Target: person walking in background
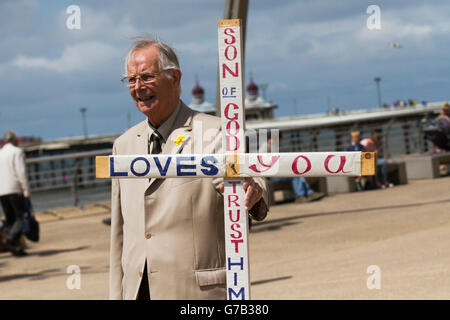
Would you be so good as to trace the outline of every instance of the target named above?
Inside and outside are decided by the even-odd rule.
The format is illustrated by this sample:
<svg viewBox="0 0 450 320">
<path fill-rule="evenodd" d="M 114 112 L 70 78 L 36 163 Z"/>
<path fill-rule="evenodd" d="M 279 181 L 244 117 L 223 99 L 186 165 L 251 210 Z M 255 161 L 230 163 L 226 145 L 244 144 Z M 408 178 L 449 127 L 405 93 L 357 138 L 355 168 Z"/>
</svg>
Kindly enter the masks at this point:
<svg viewBox="0 0 450 320">
<path fill-rule="evenodd" d="M 352 131 L 350 135 L 351 137 L 351 144 L 347 147 L 345 151 L 358 151 L 362 152 L 366 151 L 364 147 L 361 143 L 361 136 L 359 131 Z M 361 175 L 360 177 L 356 177 L 355 182 L 356 190 L 359 191 L 363 191 L 362 184 L 361 186 L 362 179 Z"/>
<path fill-rule="evenodd" d="M 5 227 L 7 235 L 2 244 L 5 249 L 9 250 L 14 256 L 23 256 L 27 254 L 20 242 L 20 238 L 22 233 L 23 216 L 25 212 L 25 198 L 30 198 L 29 186 L 26 173 L 25 156 L 24 151 L 18 147 L 19 141 L 16 132 L 10 131 L 5 134 L 5 144 L 0 151 L 0 175 L 1 179 L 0 188 L 0 200 L 6 219 L 6 225 Z"/>
</svg>

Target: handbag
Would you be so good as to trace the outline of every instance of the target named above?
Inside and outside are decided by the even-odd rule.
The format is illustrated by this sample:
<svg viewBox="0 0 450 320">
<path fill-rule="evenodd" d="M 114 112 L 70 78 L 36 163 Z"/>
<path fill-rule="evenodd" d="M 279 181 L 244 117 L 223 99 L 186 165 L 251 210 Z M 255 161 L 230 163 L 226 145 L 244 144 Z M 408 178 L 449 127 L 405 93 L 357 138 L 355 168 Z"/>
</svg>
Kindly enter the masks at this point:
<svg viewBox="0 0 450 320">
<path fill-rule="evenodd" d="M 33 213 L 32 212 L 32 206 L 31 202 L 29 198 L 25 198 L 25 212 L 23 218 L 22 232 L 26 237 L 28 239 L 34 242 L 38 242 L 39 240 L 39 224 L 38 222 L 35 218 Z"/>
</svg>

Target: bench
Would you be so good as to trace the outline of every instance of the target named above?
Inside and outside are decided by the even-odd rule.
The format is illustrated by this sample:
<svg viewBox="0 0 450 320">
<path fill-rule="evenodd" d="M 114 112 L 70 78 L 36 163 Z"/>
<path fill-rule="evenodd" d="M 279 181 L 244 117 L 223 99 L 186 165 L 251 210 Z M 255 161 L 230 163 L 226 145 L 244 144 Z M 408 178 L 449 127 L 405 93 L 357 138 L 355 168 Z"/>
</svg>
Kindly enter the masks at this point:
<svg viewBox="0 0 450 320">
<path fill-rule="evenodd" d="M 437 153 L 405 158 L 406 166 L 406 173 L 408 179 L 432 179 L 440 177 L 440 168 L 439 168 L 441 164 L 450 164 L 450 152 L 443 152 Z"/>
<path fill-rule="evenodd" d="M 388 181 L 394 184 L 394 186 L 397 185 L 401 185 L 406 184 L 408 183 L 408 179 L 406 171 L 406 165 L 405 161 L 399 160 L 390 160 L 388 163 L 388 168 L 387 172 L 388 176 Z M 381 169 L 377 168 L 377 177 L 381 180 L 380 170 Z"/>
<path fill-rule="evenodd" d="M 306 177 L 307 182 L 314 191 L 323 193 L 327 195 L 331 194 L 355 192 L 356 190 L 355 181 L 355 177 L 340 176 L 332 177 Z M 292 183 L 290 180 L 274 181 L 269 180 L 269 191 L 271 204 L 279 201 L 283 202 L 296 199 L 292 188 Z M 388 181 L 396 185 L 402 185 L 408 183 L 405 160 L 390 160 L 388 163 Z M 377 166 L 377 175 L 380 182 L 382 179 L 380 166 Z M 275 192 L 282 194 L 275 198 Z"/>
<path fill-rule="evenodd" d="M 327 177 L 326 179 L 327 189 L 329 194 L 341 193 L 356 192 L 355 177 L 337 176 L 339 177 Z M 387 171 L 388 181 L 396 185 L 400 185 L 407 184 L 408 182 L 406 171 L 406 165 L 404 161 L 400 160 L 388 160 Z M 382 181 L 381 166 L 377 164 L 377 169 L 376 174 L 378 181 Z"/>
</svg>

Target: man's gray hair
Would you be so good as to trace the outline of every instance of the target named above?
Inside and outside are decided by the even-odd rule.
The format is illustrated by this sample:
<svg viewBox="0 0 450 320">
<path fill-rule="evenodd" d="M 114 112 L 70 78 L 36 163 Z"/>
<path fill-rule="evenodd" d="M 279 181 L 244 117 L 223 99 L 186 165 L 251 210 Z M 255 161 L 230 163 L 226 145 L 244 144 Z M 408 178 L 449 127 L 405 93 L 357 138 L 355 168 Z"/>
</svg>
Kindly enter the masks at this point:
<svg viewBox="0 0 450 320">
<path fill-rule="evenodd" d="M 8 131 L 5 135 L 4 137 L 5 143 L 10 143 L 14 141 L 15 139 L 19 139 L 18 138 L 17 134 L 13 131 Z"/>
<path fill-rule="evenodd" d="M 133 53 L 141 49 L 148 47 L 154 47 L 158 48 L 159 54 L 159 66 L 160 70 L 176 69 L 180 69 L 179 62 L 176 54 L 173 48 L 168 45 L 157 38 L 150 35 L 145 35 L 136 38 L 126 57 L 125 62 L 125 72 L 127 75 L 127 67 Z"/>
</svg>

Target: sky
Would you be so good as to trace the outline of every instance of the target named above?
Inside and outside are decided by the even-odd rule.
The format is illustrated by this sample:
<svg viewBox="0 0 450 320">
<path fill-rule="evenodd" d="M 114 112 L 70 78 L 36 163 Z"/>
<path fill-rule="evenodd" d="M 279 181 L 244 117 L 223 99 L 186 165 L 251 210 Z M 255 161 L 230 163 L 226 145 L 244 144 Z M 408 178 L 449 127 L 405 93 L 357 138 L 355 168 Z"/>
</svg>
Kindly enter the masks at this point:
<svg viewBox="0 0 450 320">
<path fill-rule="evenodd" d="M 88 135 L 121 134 L 129 125 L 127 113 L 133 126 L 145 118 L 136 108 L 126 88 L 119 81 L 124 72 L 124 58 L 135 37 L 148 32 L 174 47 L 179 57 L 182 73 L 182 100 L 189 105 L 196 74 L 209 102 L 215 103 L 217 68 L 217 21 L 223 17 L 225 0 L 77 0 L 0 0 L 0 136 L 9 130 L 14 130 L 21 136 L 35 136 L 47 140 L 84 135 L 81 108 L 86 108 Z M 378 100 L 374 77 L 381 77 L 382 102 L 390 104 L 396 100 L 441 101 L 450 99 L 450 2 L 446 0 L 427 1 L 423 0 L 285 0 L 281 1 L 249 0 L 245 60 L 245 81 L 247 85 L 251 71 L 255 84 L 267 83 L 266 98 L 278 104 L 275 117 L 328 112 L 329 105 L 344 110 L 377 108 Z M 69 29 L 66 24 L 71 15 L 66 9 L 73 4 L 80 8 L 80 29 Z M 380 29 L 369 29 L 367 23 L 373 20 L 373 13 L 366 10 L 371 4 L 380 7 Z M 393 48 L 389 43 L 399 43 L 402 48 Z"/>
</svg>

